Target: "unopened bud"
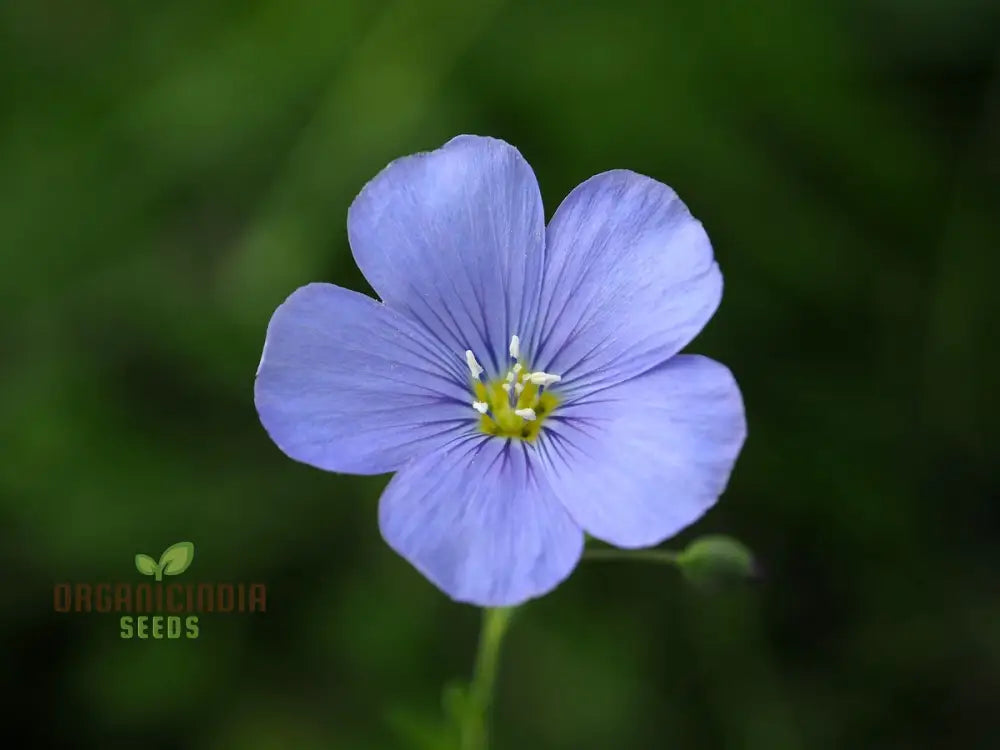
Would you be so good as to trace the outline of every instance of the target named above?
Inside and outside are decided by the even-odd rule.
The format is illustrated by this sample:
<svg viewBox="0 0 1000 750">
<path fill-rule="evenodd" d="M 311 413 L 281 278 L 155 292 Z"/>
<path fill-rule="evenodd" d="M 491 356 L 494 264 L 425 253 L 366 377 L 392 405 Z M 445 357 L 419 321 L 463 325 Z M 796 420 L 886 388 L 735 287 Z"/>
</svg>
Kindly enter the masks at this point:
<svg viewBox="0 0 1000 750">
<path fill-rule="evenodd" d="M 739 541 L 730 537 L 721 535 L 699 537 L 678 554 L 676 561 L 686 579 L 700 588 L 716 590 L 757 576 L 759 571 L 753 556 L 749 549 Z"/>
</svg>

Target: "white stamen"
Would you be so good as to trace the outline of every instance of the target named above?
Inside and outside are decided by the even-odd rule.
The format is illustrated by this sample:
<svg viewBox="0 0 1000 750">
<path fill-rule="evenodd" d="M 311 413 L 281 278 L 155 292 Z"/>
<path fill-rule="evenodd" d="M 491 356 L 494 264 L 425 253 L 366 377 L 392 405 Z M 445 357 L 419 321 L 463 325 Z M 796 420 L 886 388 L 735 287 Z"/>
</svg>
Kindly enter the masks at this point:
<svg viewBox="0 0 1000 750">
<path fill-rule="evenodd" d="M 475 401 L 472 405 L 475 410 L 482 414 L 486 414 L 489 408 L 486 402 L 479 401 Z"/>
<path fill-rule="evenodd" d="M 523 369 L 521 363 L 517 363 L 513 366 L 512 370 L 515 375 L 518 375 L 522 370 Z"/>
<path fill-rule="evenodd" d="M 533 409 L 529 408 L 523 409 L 517 409 L 514 413 L 518 416 L 527 421 L 532 421 L 536 419 L 536 415 Z"/>
<path fill-rule="evenodd" d="M 524 388 L 525 387 L 523 383 L 519 382 L 514 384 L 514 389 L 516 394 L 519 395 L 523 392 Z"/>
<path fill-rule="evenodd" d="M 519 356 L 519 338 L 517 335 L 513 335 L 510 342 L 509 349 L 509 354 L 513 359 L 517 360 Z"/>
<path fill-rule="evenodd" d="M 511 383 L 514 382 L 516 375 L 512 372 L 508 372 L 505 379 L 507 383 Z"/>
<path fill-rule="evenodd" d="M 536 385 L 546 386 L 551 385 L 562 380 L 559 375 L 550 374 L 542 372 L 534 372 L 529 376 L 530 382 Z"/>
<path fill-rule="evenodd" d="M 476 359 L 474 353 L 470 350 L 466 350 L 465 355 L 466 361 L 470 370 L 471 374 L 474 379 L 478 379 L 480 375 L 484 371 Z"/>
<path fill-rule="evenodd" d="M 509 383 L 503 383 L 501 386 L 504 391 L 509 394 L 511 390 L 511 384 Z"/>
</svg>

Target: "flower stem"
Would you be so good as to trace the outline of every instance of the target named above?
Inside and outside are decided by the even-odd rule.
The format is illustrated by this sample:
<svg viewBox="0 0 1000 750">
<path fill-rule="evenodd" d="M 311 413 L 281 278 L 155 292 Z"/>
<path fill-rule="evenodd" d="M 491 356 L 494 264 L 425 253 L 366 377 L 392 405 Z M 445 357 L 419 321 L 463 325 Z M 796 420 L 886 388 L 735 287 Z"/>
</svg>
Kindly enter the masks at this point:
<svg viewBox="0 0 1000 750">
<path fill-rule="evenodd" d="M 489 743 L 489 717 L 498 666 L 500 648 L 511 618 L 515 608 L 487 608 L 483 610 L 482 622 L 473 676 L 468 690 L 466 706 L 460 729 L 462 750 L 487 750 Z"/>
<path fill-rule="evenodd" d="M 584 559 L 591 560 L 633 561 L 652 562 L 663 564 L 674 564 L 678 562 L 679 553 L 660 549 L 631 550 L 625 549 L 587 549 L 584 554 Z"/>
</svg>

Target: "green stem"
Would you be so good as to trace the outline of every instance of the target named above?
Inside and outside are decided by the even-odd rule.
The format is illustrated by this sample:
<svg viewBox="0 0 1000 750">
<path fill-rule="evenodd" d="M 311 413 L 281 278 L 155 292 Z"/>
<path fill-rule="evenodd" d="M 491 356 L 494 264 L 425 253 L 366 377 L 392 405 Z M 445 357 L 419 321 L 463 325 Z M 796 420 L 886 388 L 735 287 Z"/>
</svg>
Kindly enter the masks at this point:
<svg viewBox="0 0 1000 750">
<path fill-rule="evenodd" d="M 679 554 L 668 550 L 650 549 L 631 550 L 623 549 L 600 549 L 587 549 L 584 553 L 584 560 L 609 560 L 653 562 L 663 564 L 674 564 L 678 562 Z"/>
<path fill-rule="evenodd" d="M 489 717 L 498 666 L 500 648 L 515 608 L 488 608 L 483 610 L 482 622 L 473 676 L 468 690 L 466 707 L 461 726 L 461 750 L 487 750 L 489 743 Z"/>
</svg>

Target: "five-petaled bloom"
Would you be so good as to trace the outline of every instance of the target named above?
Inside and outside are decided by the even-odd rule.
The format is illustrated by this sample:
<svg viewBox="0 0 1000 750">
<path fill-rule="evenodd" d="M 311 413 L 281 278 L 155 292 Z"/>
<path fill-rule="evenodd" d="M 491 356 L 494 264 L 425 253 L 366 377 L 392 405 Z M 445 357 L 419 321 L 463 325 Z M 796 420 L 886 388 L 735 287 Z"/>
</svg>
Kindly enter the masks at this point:
<svg viewBox="0 0 1000 750">
<path fill-rule="evenodd" d="M 501 140 L 461 135 L 437 150 L 395 160 L 365 186 L 348 211 L 348 234 L 355 261 L 383 302 L 337 286 L 317 283 L 298 288 L 275 312 L 270 322 L 255 385 L 256 408 L 270 437 L 289 457 L 324 470 L 356 474 L 396 472 L 380 499 L 379 523 L 386 542 L 453 599 L 484 606 L 514 605 L 550 591 L 569 575 L 582 555 L 584 532 L 621 548 L 654 546 L 698 519 L 722 494 L 747 430 L 740 391 L 727 368 L 705 357 L 677 354 L 703 327 L 721 302 L 722 280 L 707 234 L 670 187 L 624 169 L 600 174 L 575 187 L 545 226 L 541 196 L 533 171 L 516 149 Z"/>
</svg>

